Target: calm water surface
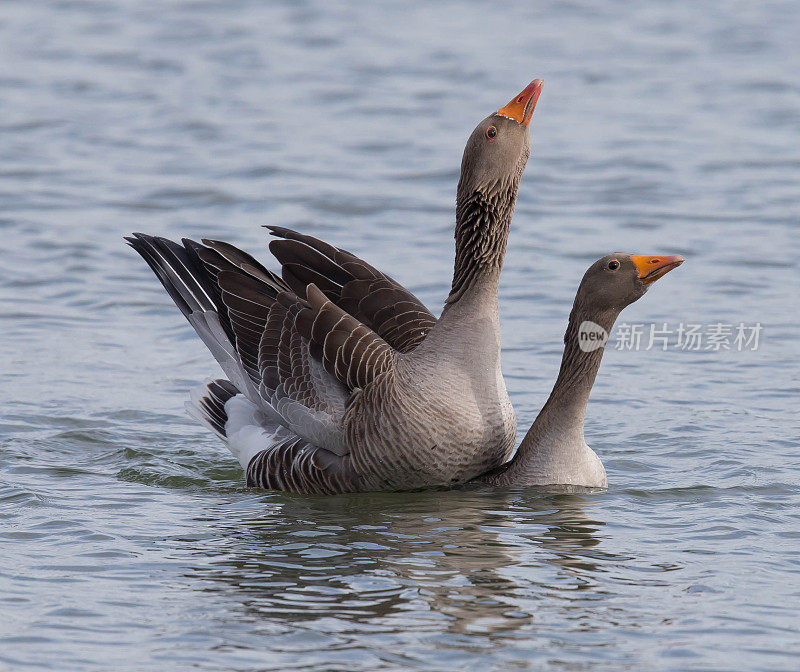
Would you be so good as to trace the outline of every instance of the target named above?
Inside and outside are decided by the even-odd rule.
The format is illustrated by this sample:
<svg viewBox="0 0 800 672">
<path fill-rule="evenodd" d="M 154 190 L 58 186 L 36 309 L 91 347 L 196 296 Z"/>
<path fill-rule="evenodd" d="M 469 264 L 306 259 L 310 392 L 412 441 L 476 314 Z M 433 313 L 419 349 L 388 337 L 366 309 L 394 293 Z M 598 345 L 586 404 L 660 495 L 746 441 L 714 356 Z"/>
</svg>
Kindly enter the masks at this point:
<svg viewBox="0 0 800 672">
<path fill-rule="evenodd" d="M 797 670 L 800 666 L 800 441 L 798 364 L 800 153 L 800 6 L 796 2 L 642 3 L 356 3 L 9 1 L 0 4 L 0 318 L 0 670 Z M 264 223 L 299 228 L 357 252 L 401 280 L 437 312 L 450 284 L 454 192 L 463 143 L 476 122 L 505 102 L 535 76 L 547 82 L 533 122 L 534 152 L 522 184 L 501 291 L 505 374 L 523 431 L 535 416 L 554 378 L 571 297 L 588 263 L 611 250 L 684 255 L 689 260 L 622 316 L 627 323 L 763 324 L 757 351 L 608 350 L 587 418 L 587 436 L 608 469 L 610 490 L 585 496 L 486 490 L 314 498 L 246 490 L 239 467 L 219 442 L 182 413 L 186 391 L 218 369 L 150 273 L 120 237 L 131 231 L 224 238 L 266 257 Z"/>
</svg>

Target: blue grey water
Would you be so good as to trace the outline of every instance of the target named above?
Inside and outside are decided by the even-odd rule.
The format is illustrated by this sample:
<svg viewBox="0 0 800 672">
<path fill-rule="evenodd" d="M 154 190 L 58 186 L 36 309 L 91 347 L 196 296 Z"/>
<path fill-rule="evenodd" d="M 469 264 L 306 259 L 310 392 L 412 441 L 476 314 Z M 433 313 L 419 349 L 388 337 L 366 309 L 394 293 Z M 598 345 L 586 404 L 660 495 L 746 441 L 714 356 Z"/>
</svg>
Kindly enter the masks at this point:
<svg viewBox="0 0 800 672">
<path fill-rule="evenodd" d="M 800 670 L 800 441 L 798 360 L 800 163 L 800 4 L 793 2 L 334 3 L 330 2 L 5 0 L 0 7 L 0 665 L 2 670 L 787 670 Z M 476 122 L 508 100 L 535 76 L 547 80 L 533 122 L 533 154 L 522 183 L 501 290 L 504 372 L 523 432 L 550 391 L 573 293 L 588 263 L 609 251 L 685 255 L 688 261 L 622 315 L 627 324 L 763 325 L 757 348 L 608 347 L 587 417 L 587 439 L 607 464 L 608 491 L 567 496 L 522 489 L 305 497 L 247 490 L 239 467 L 218 440 L 183 414 L 186 390 L 219 371 L 149 270 L 121 240 L 128 231 L 226 239 L 268 259 L 264 223 L 298 228 L 356 252 L 403 282 L 437 312 L 450 285 L 455 186 L 463 143 Z"/>
</svg>

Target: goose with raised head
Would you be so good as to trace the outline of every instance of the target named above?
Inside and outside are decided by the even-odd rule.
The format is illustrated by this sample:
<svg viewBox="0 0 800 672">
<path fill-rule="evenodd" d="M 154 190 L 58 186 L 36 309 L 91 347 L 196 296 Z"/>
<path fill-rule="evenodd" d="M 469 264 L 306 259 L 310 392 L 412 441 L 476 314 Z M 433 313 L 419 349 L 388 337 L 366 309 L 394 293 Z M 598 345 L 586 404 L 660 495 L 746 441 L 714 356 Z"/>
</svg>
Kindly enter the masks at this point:
<svg viewBox="0 0 800 672">
<path fill-rule="evenodd" d="M 479 123 L 466 143 L 457 192 L 455 269 L 451 291 L 438 321 L 413 294 L 354 255 L 309 236 L 273 226 L 272 251 L 282 263 L 282 278 L 270 272 L 251 256 L 224 242 L 183 240 L 183 245 L 139 233 L 127 239 L 146 261 L 222 367 L 229 380 L 215 381 L 193 396 L 186 408 L 224 440 L 245 468 L 249 484 L 302 493 L 330 493 L 371 490 L 396 490 L 463 483 L 505 462 L 513 446 L 516 421 L 500 370 L 500 344 L 497 290 L 519 183 L 530 153 L 529 123 L 543 83 L 536 79 L 514 99 Z"/>
<path fill-rule="evenodd" d="M 587 404 L 603 355 L 606 341 L 620 312 L 627 306 L 641 298 L 653 282 L 684 262 L 683 256 L 651 256 L 616 253 L 599 259 L 587 270 L 577 291 L 564 339 L 565 346 L 558 376 L 550 396 L 521 443 L 513 459 L 476 480 L 496 486 L 557 485 L 603 488 L 607 486 L 607 477 L 601 460 L 584 439 L 584 421 Z"/>
</svg>

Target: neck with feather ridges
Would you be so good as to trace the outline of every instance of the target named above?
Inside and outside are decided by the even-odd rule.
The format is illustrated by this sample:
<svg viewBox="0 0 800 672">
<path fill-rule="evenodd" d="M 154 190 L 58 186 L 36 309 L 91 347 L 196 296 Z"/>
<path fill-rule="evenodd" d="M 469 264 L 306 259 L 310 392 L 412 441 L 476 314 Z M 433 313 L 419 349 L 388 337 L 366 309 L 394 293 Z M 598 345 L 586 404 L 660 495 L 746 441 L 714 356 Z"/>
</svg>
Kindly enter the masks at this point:
<svg viewBox="0 0 800 672">
<path fill-rule="evenodd" d="M 446 301 L 442 315 L 443 319 L 451 309 L 468 294 L 486 294 L 488 300 L 496 305 L 496 296 L 500 273 L 502 269 L 519 182 L 519 176 L 508 176 L 483 189 L 467 192 L 464 186 L 464 179 L 459 183 L 456 207 L 456 224 L 455 233 L 456 249 L 454 271 L 451 291 Z"/>
<path fill-rule="evenodd" d="M 421 357 L 426 353 L 447 353 L 449 360 L 458 360 L 468 369 L 494 370 L 500 367 L 500 343 L 498 301 L 497 296 L 500 274 L 503 264 L 519 179 L 510 177 L 500 181 L 488 188 L 466 192 L 463 176 L 458 189 L 455 232 L 456 254 L 452 288 L 437 324 L 417 351 Z"/>
<path fill-rule="evenodd" d="M 465 368 L 497 372 L 500 365 L 500 342 L 497 292 L 519 183 L 527 155 L 520 162 L 515 171 L 492 182 L 475 184 L 474 173 L 475 167 L 465 151 L 457 190 L 455 240 L 456 251 L 452 287 L 439 320 L 420 346 L 414 352 L 414 358 L 445 360 L 452 364 L 454 359 Z"/>
<path fill-rule="evenodd" d="M 564 339 L 565 347 L 557 380 L 547 401 L 521 443 L 513 459 L 493 475 L 489 475 L 486 480 L 498 485 L 534 485 L 567 484 L 595 487 L 605 485 L 605 473 L 599 459 L 584 441 L 584 423 L 587 404 L 603 356 L 604 346 L 590 351 L 581 347 L 581 325 L 587 321 L 599 325 L 609 334 L 620 311 L 612 310 L 593 310 L 575 300 Z"/>
</svg>

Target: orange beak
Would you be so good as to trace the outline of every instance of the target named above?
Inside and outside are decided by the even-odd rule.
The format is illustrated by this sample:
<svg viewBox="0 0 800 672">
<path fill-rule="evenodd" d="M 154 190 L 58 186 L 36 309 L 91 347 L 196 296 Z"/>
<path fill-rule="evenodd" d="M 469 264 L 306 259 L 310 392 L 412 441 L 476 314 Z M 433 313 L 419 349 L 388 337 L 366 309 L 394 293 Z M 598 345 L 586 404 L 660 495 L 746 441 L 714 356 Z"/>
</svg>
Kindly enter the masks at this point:
<svg viewBox="0 0 800 672">
<path fill-rule="evenodd" d="M 529 126 L 531 118 L 541 92 L 544 81 L 541 79 L 535 79 L 519 94 L 514 98 L 505 106 L 497 110 L 496 114 L 512 119 L 525 126 Z"/>
<path fill-rule="evenodd" d="M 663 256 L 631 255 L 630 258 L 636 266 L 639 272 L 639 278 L 645 285 L 653 282 L 681 264 L 686 260 L 681 255 Z"/>
</svg>

